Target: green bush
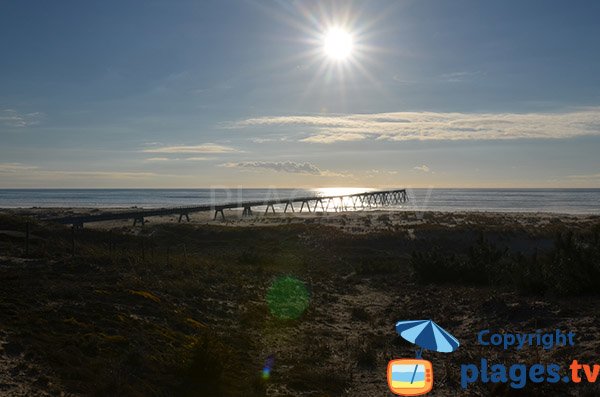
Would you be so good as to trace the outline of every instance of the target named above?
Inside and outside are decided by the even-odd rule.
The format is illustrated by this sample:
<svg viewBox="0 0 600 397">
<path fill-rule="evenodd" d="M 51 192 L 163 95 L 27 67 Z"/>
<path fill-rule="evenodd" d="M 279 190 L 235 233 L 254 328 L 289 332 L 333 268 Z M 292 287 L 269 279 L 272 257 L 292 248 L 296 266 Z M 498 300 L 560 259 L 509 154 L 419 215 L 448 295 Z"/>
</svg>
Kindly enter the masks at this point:
<svg viewBox="0 0 600 397">
<path fill-rule="evenodd" d="M 572 233 L 559 235 L 555 243 L 555 248 L 546 260 L 543 269 L 545 281 L 548 288 L 561 295 L 570 295 L 600 292 L 600 254 L 599 233 L 595 231 L 592 235 L 584 236 L 576 236 Z"/>
<path fill-rule="evenodd" d="M 476 243 L 470 247 L 466 256 L 453 253 L 444 253 L 438 248 L 423 252 L 413 252 L 410 263 L 417 281 L 428 283 L 457 283 L 473 285 L 493 285 L 505 283 L 505 270 L 511 266 L 511 259 L 506 250 L 500 250 L 487 241 L 484 237 L 480 236 Z"/>
<path fill-rule="evenodd" d="M 429 251 L 413 253 L 410 262 L 416 280 L 423 283 L 505 286 L 511 286 L 522 292 L 537 294 L 576 295 L 598 293 L 600 289 L 600 234 L 597 230 L 592 233 L 577 236 L 571 232 L 558 235 L 552 250 L 542 255 L 535 253 L 529 257 L 519 254 L 513 254 L 498 248 L 481 236 L 469 249 L 468 253 L 463 255 L 445 252 L 435 248 Z"/>
</svg>

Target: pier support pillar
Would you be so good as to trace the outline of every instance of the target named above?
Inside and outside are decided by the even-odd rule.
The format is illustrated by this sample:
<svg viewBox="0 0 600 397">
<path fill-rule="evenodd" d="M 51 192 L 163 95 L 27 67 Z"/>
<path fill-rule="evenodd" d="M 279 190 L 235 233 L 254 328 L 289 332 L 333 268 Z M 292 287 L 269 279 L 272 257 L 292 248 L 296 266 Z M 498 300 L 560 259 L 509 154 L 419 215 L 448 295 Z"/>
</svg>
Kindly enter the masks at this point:
<svg viewBox="0 0 600 397">
<path fill-rule="evenodd" d="M 293 206 L 293 204 L 290 200 L 290 202 L 287 202 L 285 207 L 284 209 L 284 213 L 286 213 L 289 205 L 290 209 L 291 207 L 292 212 L 295 212 L 295 210 Z"/>
<path fill-rule="evenodd" d="M 224 222 L 225 218 L 225 216 L 223 210 L 224 209 L 215 209 L 215 214 L 213 220 L 216 220 L 219 213 L 221 214 L 221 218 Z"/>
<path fill-rule="evenodd" d="M 242 217 L 249 217 L 253 215 L 253 213 L 251 207 L 244 207 L 242 214 Z"/>
<path fill-rule="evenodd" d="M 302 210 L 306 204 L 306 207 L 309 213 L 311 212 L 310 206 L 309 202 L 305 200 L 306 201 L 302 201 L 302 204 L 299 212 L 302 212 Z"/>
<path fill-rule="evenodd" d="M 324 214 L 326 212 L 322 199 L 316 199 L 314 207 L 313 212 L 316 212 L 318 206 L 320 203 L 321 208 Z"/>
</svg>

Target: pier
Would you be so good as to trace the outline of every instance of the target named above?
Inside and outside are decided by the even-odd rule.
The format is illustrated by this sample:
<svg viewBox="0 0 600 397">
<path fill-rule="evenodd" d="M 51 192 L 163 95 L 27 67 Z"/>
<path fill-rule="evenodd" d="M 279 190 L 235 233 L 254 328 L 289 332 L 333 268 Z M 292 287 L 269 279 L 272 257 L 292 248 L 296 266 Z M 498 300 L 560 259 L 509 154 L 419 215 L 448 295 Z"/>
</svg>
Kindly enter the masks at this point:
<svg viewBox="0 0 600 397">
<path fill-rule="evenodd" d="M 214 211 L 214 220 L 220 216 L 225 221 L 224 209 L 242 209 L 242 217 L 248 217 L 254 214 L 253 208 L 265 207 L 265 214 L 276 212 L 275 205 L 285 205 L 283 213 L 292 212 L 321 212 L 326 213 L 330 211 L 338 212 L 352 210 L 362 210 L 403 204 L 409 200 L 405 189 L 396 189 L 398 190 L 374 191 L 344 195 L 324 196 L 311 196 L 249 201 L 241 201 L 219 204 L 213 204 L 167 208 L 133 210 L 87 215 L 43 219 L 47 221 L 69 225 L 79 229 L 86 223 L 116 220 L 125 220 L 130 219 L 134 221 L 134 226 L 138 224 L 144 225 L 146 218 L 154 216 L 160 216 L 177 215 L 179 223 L 183 220 L 189 221 L 191 213 Z"/>
</svg>

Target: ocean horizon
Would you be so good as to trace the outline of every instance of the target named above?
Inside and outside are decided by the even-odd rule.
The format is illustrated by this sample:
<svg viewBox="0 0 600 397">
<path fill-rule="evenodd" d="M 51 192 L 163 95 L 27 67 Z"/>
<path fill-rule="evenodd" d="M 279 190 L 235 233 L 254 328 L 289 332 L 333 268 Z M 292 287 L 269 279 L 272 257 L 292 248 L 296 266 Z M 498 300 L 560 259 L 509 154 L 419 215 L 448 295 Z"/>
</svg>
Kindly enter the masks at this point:
<svg viewBox="0 0 600 397">
<path fill-rule="evenodd" d="M 311 196 L 326 196 L 384 189 L 353 188 L 281 189 L 267 188 L 237 189 L 209 189 L 205 188 L 185 189 L 121 189 L 0 189 L 0 208 L 58 208 L 62 207 L 85 208 L 153 208 L 187 206 L 270 199 Z M 389 208 L 401 210 L 430 211 L 538 212 L 574 214 L 600 214 L 600 189 L 590 188 L 563 188 L 559 189 L 537 188 L 413 188 L 406 188 L 410 200 L 406 204 Z"/>
</svg>

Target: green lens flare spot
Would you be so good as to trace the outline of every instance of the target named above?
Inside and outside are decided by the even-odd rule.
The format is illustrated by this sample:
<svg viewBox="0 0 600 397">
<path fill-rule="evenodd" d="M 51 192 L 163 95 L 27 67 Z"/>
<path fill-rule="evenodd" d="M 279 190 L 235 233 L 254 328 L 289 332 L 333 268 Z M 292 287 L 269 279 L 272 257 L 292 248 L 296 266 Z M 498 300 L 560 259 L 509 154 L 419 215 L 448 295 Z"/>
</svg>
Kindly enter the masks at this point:
<svg viewBox="0 0 600 397">
<path fill-rule="evenodd" d="M 309 303 L 309 293 L 304 283 L 292 277 L 283 277 L 275 280 L 268 290 L 266 300 L 271 314 L 276 317 L 283 320 L 298 319 L 308 307 Z"/>
</svg>

